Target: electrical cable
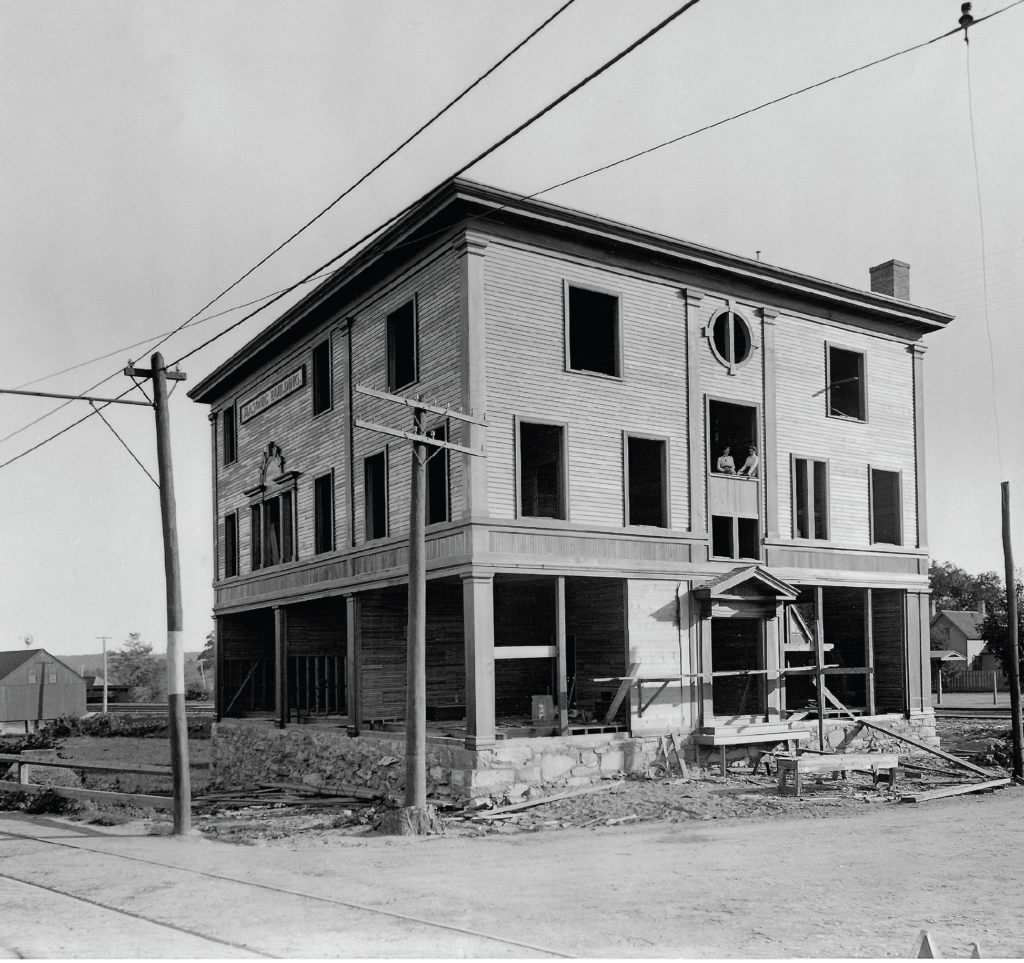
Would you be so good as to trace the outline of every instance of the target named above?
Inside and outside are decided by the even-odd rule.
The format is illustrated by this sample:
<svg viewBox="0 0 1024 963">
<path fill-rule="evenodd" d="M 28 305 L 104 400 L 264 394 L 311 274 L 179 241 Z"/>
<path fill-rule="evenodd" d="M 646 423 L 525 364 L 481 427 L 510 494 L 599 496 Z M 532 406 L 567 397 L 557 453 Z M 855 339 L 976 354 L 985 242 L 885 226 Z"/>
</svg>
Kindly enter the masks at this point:
<svg viewBox="0 0 1024 963">
<path fill-rule="evenodd" d="M 995 389 L 996 375 L 994 348 L 988 310 L 987 277 L 984 222 L 979 169 L 976 146 L 973 112 L 970 65 L 970 45 L 966 27 L 965 31 L 967 92 L 969 121 L 978 207 L 981 249 L 982 284 L 983 292 L 983 312 L 989 352 L 990 370 L 990 390 L 995 425 L 997 462 L 999 466 L 1000 478 L 1004 477 L 1001 450 L 1001 438 L 999 412 Z"/>
<path fill-rule="evenodd" d="M 101 420 L 110 430 L 136 463 L 159 490 L 160 486 L 156 479 L 151 475 L 140 460 L 131 449 L 98 408 L 96 402 L 91 402 L 93 408 Z"/>
</svg>

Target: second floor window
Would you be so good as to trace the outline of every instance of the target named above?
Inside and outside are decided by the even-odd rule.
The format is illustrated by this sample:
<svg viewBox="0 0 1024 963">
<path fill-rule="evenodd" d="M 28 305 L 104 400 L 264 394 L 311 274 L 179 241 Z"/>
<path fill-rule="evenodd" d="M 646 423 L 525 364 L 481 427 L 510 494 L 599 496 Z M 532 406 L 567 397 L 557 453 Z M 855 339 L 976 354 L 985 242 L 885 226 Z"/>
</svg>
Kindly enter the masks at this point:
<svg viewBox="0 0 1024 963">
<path fill-rule="evenodd" d="M 449 521 L 449 449 L 428 449 L 429 459 L 426 468 L 426 525 Z M 447 441 L 447 426 L 441 425 L 433 429 L 435 438 L 441 441 Z"/>
<path fill-rule="evenodd" d="M 806 539 L 828 539 L 828 481 L 827 462 L 793 457 L 793 533 L 795 538 Z"/>
<path fill-rule="evenodd" d="M 867 408 L 865 366 L 865 356 L 862 352 L 853 351 L 831 345 L 827 347 L 826 391 L 828 416 L 863 421 L 867 421 Z"/>
<path fill-rule="evenodd" d="M 223 448 L 223 465 L 229 465 L 237 460 L 237 444 L 235 406 L 231 405 L 222 410 L 221 417 Z"/>
<path fill-rule="evenodd" d="M 641 525 L 661 527 L 668 527 L 667 494 L 667 473 L 666 442 L 661 439 L 653 439 L 626 435 L 626 525 Z"/>
<path fill-rule="evenodd" d="M 253 570 L 292 561 L 295 557 L 294 538 L 294 501 L 293 492 L 289 490 L 267 498 L 263 502 L 251 506 L 251 566 Z"/>
<path fill-rule="evenodd" d="M 313 412 L 314 416 L 332 408 L 331 349 L 330 341 L 328 340 L 314 346 L 312 354 L 312 390 Z"/>
<path fill-rule="evenodd" d="M 225 516 L 224 521 L 224 578 L 233 577 L 239 575 L 238 564 L 238 517 L 235 511 Z"/>
<path fill-rule="evenodd" d="M 314 479 L 314 548 L 316 555 L 331 551 L 334 547 L 334 487 L 332 474 L 326 474 Z"/>
<path fill-rule="evenodd" d="M 416 306 L 415 299 L 410 301 L 388 314 L 386 321 L 386 343 L 388 384 L 390 391 L 396 391 L 416 382 L 418 378 L 418 356 Z"/>
<path fill-rule="evenodd" d="M 871 542 L 898 545 L 902 544 L 901 493 L 901 472 L 870 468 L 870 508 Z"/>
<path fill-rule="evenodd" d="M 388 533 L 387 509 L 388 505 L 387 480 L 387 453 L 383 451 L 364 459 L 364 539 L 369 540 L 386 537 Z"/>
<path fill-rule="evenodd" d="M 538 517 L 560 519 L 567 519 L 567 506 L 565 476 L 565 428 L 559 425 L 519 422 L 519 473 L 520 515 L 524 517 Z"/>
</svg>

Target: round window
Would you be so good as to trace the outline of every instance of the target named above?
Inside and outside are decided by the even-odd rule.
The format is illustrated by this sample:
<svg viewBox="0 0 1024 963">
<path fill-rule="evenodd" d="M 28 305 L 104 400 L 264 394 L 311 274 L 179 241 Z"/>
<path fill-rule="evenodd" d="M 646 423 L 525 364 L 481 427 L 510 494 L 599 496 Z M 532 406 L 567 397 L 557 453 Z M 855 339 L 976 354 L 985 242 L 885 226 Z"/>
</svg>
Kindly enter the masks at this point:
<svg viewBox="0 0 1024 963">
<path fill-rule="evenodd" d="M 735 311 L 725 309 L 717 314 L 710 323 L 710 341 L 713 351 L 720 361 L 732 370 L 748 361 L 752 348 L 752 340 L 750 330 L 745 319 Z"/>
</svg>

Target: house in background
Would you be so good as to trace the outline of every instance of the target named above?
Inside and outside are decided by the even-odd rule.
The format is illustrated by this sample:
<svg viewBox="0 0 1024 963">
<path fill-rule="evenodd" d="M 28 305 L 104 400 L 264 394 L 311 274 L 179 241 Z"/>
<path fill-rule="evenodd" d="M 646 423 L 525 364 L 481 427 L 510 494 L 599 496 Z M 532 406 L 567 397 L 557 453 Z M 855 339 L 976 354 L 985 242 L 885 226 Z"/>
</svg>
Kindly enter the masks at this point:
<svg viewBox="0 0 1024 963">
<path fill-rule="evenodd" d="M 26 732 L 37 729 L 45 722 L 63 716 L 82 716 L 86 710 L 86 682 L 82 676 L 43 649 L 24 649 L 0 652 L 0 731 L 17 731 Z"/>
<path fill-rule="evenodd" d="M 928 563 L 923 430 L 923 336 L 944 329 L 951 316 L 909 303 L 909 265 L 895 260 L 873 267 L 867 292 L 459 179 L 424 196 L 366 248 L 189 392 L 211 408 L 217 707 L 221 717 L 261 717 L 282 727 L 314 719 L 358 735 L 382 726 L 400 729 L 406 708 L 407 559 L 411 452 L 408 442 L 365 429 L 368 422 L 408 432 L 412 413 L 380 394 L 418 397 L 434 405 L 427 429 L 486 458 L 435 448 L 427 480 L 427 705 L 435 736 L 465 747 L 459 758 L 496 778 L 495 745 L 518 740 L 516 780 L 547 778 L 558 766 L 522 763 L 542 740 L 590 739 L 596 747 L 571 776 L 623 766 L 623 742 L 672 730 L 692 746 L 791 731 L 790 718 L 817 712 L 817 677 L 854 713 L 886 716 L 934 737 L 929 688 Z M 486 418 L 486 426 L 445 417 L 446 406 Z M 531 707 L 554 701 L 554 719 L 536 718 Z"/>
<path fill-rule="evenodd" d="M 965 661 L 949 663 L 964 670 L 984 668 L 981 664 L 981 656 L 986 644 L 980 633 L 980 627 L 986 616 L 984 602 L 978 611 L 964 610 L 939 610 L 931 620 L 929 629 L 931 644 L 935 649 L 953 651 L 962 656 Z"/>
</svg>

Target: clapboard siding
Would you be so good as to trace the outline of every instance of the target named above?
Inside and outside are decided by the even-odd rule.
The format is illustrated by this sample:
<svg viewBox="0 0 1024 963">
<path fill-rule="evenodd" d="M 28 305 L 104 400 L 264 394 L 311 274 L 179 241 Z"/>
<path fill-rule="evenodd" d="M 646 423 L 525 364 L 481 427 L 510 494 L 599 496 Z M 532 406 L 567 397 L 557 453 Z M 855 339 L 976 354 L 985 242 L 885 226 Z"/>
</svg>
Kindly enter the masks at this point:
<svg viewBox="0 0 1024 963">
<path fill-rule="evenodd" d="M 791 454 L 829 460 L 829 472 L 831 541 L 854 545 L 869 545 L 868 466 L 902 472 L 902 512 L 903 546 L 916 546 L 916 493 L 912 357 L 905 343 L 842 329 L 796 317 L 779 316 L 776 331 L 776 348 L 778 444 L 777 459 L 780 533 L 784 539 L 792 536 L 792 503 Z M 826 342 L 866 354 L 868 421 L 863 423 L 827 417 L 824 391 L 826 382 Z"/>
<path fill-rule="evenodd" d="M 487 393 L 488 397 L 488 481 L 490 514 L 502 519 L 516 516 L 515 417 L 568 422 L 569 511 L 572 522 L 620 526 L 624 524 L 623 430 L 662 435 L 670 441 L 670 515 L 673 527 L 686 528 L 688 513 L 687 474 L 686 315 L 681 289 L 539 252 L 492 241 L 486 256 Z M 564 318 L 564 282 L 621 294 L 622 379 L 565 371 Z"/>
<path fill-rule="evenodd" d="M 411 397 L 419 395 L 429 402 L 456 407 L 461 403 L 459 312 L 459 268 L 453 251 L 449 248 L 427 264 L 403 277 L 355 315 L 352 327 L 352 375 L 354 383 L 387 390 L 386 316 L 415 297 L 417 302 L 419 343 L 419 380 L 399 393 Z M 408 531 L 412 444 L 362 429 L 354 428 L 354 494 L 356 543 L 365 542 L 363 459 L 388 447 L 388 535 L 397 535 Z M 412 411 L 385 400 L 356 395 L 353 403 L 354 417 L 403 430 L 412 429 Z M 450 470 L 453 518 L 461 512 L 461 457 L 450 458 Z M 462 437 L 457 422 L 450 423 L 450 439 L 457 442 Z"/>
<path fill-rule="evenodd" d="M 217 578 L 224 577 L 224 515 L 238 510 L 239 575 L 251 572 L 251 543 L 250 500 L 242 492 L 258 483 L 263 456 L 271 442 L 280 446 L 287 471 L 299 471 L 295 502 L 296 558 L 303 561 L 314 556 L 314 478 L 334 471 L 335 545 L 344 546 L 348 538 L 346 502 L 344 494 L 347 485 L 342 394 L 347 389 L 342 364 L 342 338 L 337 325 L 322 328 L 264 369 L 218 407 L 217 449 L 218 543 Z M 223 463 L 224 434 L 219 416 L 225 406 L 234 403 L 238 412 L 243 405 L 301 366 L 305 366 L 305 385 L 244 423 L 237 422 L 237 460 L 227 467 Z M 332 408 L 314 417 L 312 411 L 312 349 L 330 336 L 332 347 Z"/>
</svg>

